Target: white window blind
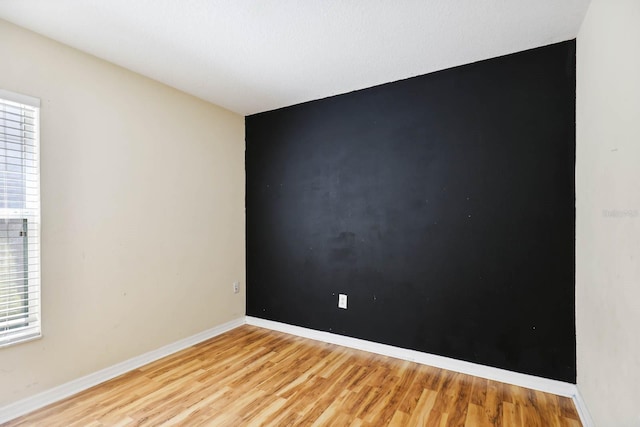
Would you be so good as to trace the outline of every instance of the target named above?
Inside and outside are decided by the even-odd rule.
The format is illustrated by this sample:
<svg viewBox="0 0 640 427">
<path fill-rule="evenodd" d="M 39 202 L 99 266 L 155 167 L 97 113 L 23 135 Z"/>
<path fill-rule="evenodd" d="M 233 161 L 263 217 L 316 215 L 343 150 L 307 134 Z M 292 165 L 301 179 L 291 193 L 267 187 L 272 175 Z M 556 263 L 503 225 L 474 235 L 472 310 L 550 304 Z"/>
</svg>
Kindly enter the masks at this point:
<svg viewBox="0 0 640 427">
<path fill-rule="evenodd" d="M 40 203 L 39 178 L 39 100 L 0 89 L 0 347 L 40 337 L 41 332 L 40 311 Z"/>
</svg>

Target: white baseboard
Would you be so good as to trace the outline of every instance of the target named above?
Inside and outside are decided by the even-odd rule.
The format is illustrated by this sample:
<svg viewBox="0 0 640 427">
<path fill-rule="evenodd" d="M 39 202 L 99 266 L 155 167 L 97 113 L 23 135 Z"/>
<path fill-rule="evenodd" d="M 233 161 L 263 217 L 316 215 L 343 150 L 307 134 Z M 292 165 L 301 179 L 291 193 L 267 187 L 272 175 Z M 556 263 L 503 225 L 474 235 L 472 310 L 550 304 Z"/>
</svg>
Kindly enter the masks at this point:
<svg viewBox="0 0 640 427">
<path fill-rule="evenodd" d="M 435 355 L 335 334 L 247 316 L 231 321 L 133 358 L 5 406 L 0 408 L 0 424 L 4 423 L 50 404 L 68 397 L 101 383 L 169 355 L 245 324 L 253 325 L 302 337 L 392 357 L 462 373 L 529 388 L 572 398 L 584 427 L 593 427 L 594 425 L 584 401 L 575 384 L 548 379 Z"/>
<path fill-rule="evenodd" d="M 577 390 L 575 384 L 519 373 L 469 362 L 412 350 L 392 346 L 340 335 L 247 316 L 247 324 L 262 327 L 303 337 L 357 349 L 440 368 L 488 379 L 520 386 L 566 397 L 575 397 Z"/>
<path fill-rule="evenodd" d="M 122 362 L 85 376 L 50 389 L 0 408 L 0 424 L 26 414 L 40 408 L 78 393 L 89 388 L 130 371 L 206 340 L 245 324 L 245 318 L 241 317 L 207 330 Z"/>
<path fill-rule="evenodd" d="M 594 427 L 593 421 L 587 409 L 586 405 L 575 384 L 534 376 L 445 357 L 387 345 L 350 337 L 253 317 L 247 315 L 246 323 L 252 325 L 311 339 L 401 359 L 501 382 L 541 391 L 571 398 L 574 403 L 583 427 Z"/>
<path fill-rule="evenodd" d="M 412 350 L 387 345 L 350 337 L 291 325 L 273 321 L 247 316 L 247 324 L 274 330 L 311 339 L 334 344 L 383 355 L 462 373 L 537 390 L 575 399 L 578 392 L 575 384 L 510 371 L 469 362 Z"/>
<path fill-rule="evenodd" d="M 576 387 L 576 393 L 573 397 L 573 399 L 576 409 L 577 410 L 583 425 L 583 427 L 595 427 L 595 424 L 587 408 L 586 403 L 583 398 L 580 392 L 578 387 Z"/>
</svg>

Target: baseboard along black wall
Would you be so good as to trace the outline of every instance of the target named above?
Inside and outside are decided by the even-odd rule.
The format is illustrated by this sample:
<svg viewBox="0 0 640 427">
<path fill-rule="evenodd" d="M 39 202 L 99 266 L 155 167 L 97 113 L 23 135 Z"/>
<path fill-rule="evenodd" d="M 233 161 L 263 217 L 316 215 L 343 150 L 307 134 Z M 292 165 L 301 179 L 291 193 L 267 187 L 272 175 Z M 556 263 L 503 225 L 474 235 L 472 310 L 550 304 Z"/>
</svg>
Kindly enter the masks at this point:
<svg viewBox="0 0 640 427">
<path fill-rule="evenodd" d="M 252 116 L 246 117 L 247 305 L 248 315 L 564 381 L 575 382 L 574 254 L 575 232 L 575 41 L 569 41 Z M 339 293 L 348 295 L 346 311 L 337 307 Z"/>
</svg>

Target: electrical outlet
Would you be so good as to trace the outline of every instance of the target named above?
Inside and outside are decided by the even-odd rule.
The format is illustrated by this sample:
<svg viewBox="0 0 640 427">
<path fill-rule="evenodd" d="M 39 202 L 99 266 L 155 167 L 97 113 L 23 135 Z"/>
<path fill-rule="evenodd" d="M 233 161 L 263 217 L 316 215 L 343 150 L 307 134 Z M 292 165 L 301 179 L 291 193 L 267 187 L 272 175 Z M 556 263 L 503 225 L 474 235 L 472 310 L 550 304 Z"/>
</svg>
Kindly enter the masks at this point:
<svg viewBox="0 0 640 427">
<path fill-rule="evenodd" d="M 345 294 L 339 294 L 338 303 L 338 307 L 343 309 L 347 309 L 347 295 Z"/>
<path fill-rule="evenodd" d="M 234 282 L 233 285 L 233 291 L 235 294 L 239 293 L 240 289 L 239 290 L 240 284 L 239 282 Z"/>
</svg>

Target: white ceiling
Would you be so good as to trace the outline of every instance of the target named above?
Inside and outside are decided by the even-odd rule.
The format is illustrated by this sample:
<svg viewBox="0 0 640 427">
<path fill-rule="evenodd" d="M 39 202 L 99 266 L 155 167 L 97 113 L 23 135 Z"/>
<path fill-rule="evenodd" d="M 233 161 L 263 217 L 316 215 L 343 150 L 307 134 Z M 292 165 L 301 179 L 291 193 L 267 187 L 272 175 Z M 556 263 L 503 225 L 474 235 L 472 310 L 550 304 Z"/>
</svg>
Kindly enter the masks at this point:
<svg viewBox="0 0 640 427">
<path fill-rule="evenodd" d="M 0 18 L 4 19 L 244 115 L 251 114 L 372 86 L 463 64 L 575 38 L 590 0 L 0 0 Z"/>
</svg>

